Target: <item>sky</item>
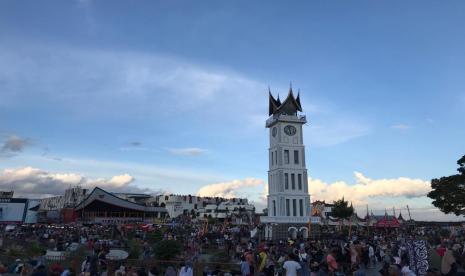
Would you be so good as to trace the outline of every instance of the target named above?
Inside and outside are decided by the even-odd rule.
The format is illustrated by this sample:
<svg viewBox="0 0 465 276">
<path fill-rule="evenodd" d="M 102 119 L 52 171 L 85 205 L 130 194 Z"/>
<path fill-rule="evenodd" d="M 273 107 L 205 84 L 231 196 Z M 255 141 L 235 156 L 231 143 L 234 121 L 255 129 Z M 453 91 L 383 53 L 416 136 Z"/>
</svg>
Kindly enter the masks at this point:
<svg viewBox="0 0 465 276">
<path fill-rule="evenodd" d="M 267 118 L 268 86 L 275 96 L 285 97 L 291 85 L 295 92 L 300 90 L 303 112 L 309 121 L 304 130 L 311 199 L 331 201 L 343 196 L 355 204 L 363 216 L 367 206 L 376 214 L 384 214 L 385 210 L 407 213 L 406 205 L 416 219 L 456 220 L 456 216 L 444 216 L 432 206 L 427 196 L 431 179 L 456 173 L 456 162 L 465 152 L 465 129 L 462 125 L 465 103 L 465 2 L 460 1 L 200 1 L 19 1 L 0 1 L 0 189 L 15 189 L 17 196 L 40 197 L 61 194 L 65 188 L 77 185 L 93 187 L 97 185 L 115 191 L 236 196 L 248 198 L 260 208 L 264 206 L 268 165 L 268 130 L 264 127 Z"/>
</svg>

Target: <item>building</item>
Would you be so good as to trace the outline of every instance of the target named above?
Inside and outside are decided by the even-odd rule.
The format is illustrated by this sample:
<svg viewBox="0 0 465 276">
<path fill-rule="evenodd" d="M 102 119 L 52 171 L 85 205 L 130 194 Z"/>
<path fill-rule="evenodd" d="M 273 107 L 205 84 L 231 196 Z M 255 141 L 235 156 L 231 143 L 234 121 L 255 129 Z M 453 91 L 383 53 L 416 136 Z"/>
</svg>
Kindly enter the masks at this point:
<svg viewBox="0 0 465 276">
<path fill-rule="evenodd" d="M 249 212 L 253 213 L 255 209 L 253 205 L 248 203 L 248 200 L 244 198 L 232 198 L 210 197 L 204 197 L 188 195 L 159 195 L 148 201 L 151 205 L 165 207 L 171 219 L 183 214 L 194 214 L 200 218 L 210 217 L 211 218 L 223 219 L 234 216 L 238 216 L 240 213 Z"/>
<path fill-rule="evenodd" d="M 114 194 L 108 192 L 96 186 L 89 195 L 74 208 L 74 212 L 76 213 L 77 220 L 84 223 L 101 224 L 121 224 L 139 222 L 154 222 L 155 219 L 165 217 L 167 214 L 166 209 L 162 207 L 154 207 L 136 203 L 122 198 Z"/>
<path fill-rule="evenodd" d="M 221 220 L 230 219 L 233 224 L 242 224 L 251 223 L 253 217 L 255 213 L 255 207 L 251 204 L 248 203 L 247 199 L 237 199 L 221 199 L 224 201 L 214 204 L 208 204 L 204 207 L 198 209 L 197 212 L 198 217 L 203 218 L 212 218 Z"/>
<path fill-rule="evenodd" d="M 68 223 L 76 221 L 76 217 L 74 213 L 74 208 L 81 202 L 89 195 L 89 190 L 78 186 L 72 188 L 66 189 L 64 195 L 45 198 L 40 200 L 40 205 L 38 209 L 38 222 L 45 223 Z"/>
<path fill-rule="evenodd" d="M 311 213 L 312 217 L 319 217 L 321 221 L 329 218 L 331 214 L 333 206 L 333 204 L 329 204 L 324 201 L 320 201 L 318 200 L 313 202 L 312 201 Z"/>
<path fill-rule="evenodd" d="M 172 195 L 159 195 L 155 197 L 153 201 L 153 205 L 165 207 L 169 215 L 169 217 L 174 218 L 180 215 L 185 214 L 190 214 L 194 210 L 195 212 L 200 208 L 209 203 L 205 198 L 189 195 L 176 195 L 170 194 Z"/>
<path fill-rule="evenodd" d="M 265 224 L 265 238 L 270 239 L 280 239 L 290 237 L 295 238 L 299 236 L 304 238 L 308 237 L 308 225 L 310 221 L 311 213 L 310 196 L 308 190 L 306 162 L 305 161 L 305 149 L 303 141 L 303 126 L 307 121 L 305 116 L 299 114 L 302 110 L 300 99 L 300 95 L 294 96 L 292 88 L 290 88 L 288 95 L 282 104 L 279 98 L 275 99 L 269 92 L 269 117 L 266 122 L 266 127 L 269 128 L 269 144 L 268 199 L 267 203 L 268 207 L 268 215 L 261 217 L 261 222 Z"/>
</svg>

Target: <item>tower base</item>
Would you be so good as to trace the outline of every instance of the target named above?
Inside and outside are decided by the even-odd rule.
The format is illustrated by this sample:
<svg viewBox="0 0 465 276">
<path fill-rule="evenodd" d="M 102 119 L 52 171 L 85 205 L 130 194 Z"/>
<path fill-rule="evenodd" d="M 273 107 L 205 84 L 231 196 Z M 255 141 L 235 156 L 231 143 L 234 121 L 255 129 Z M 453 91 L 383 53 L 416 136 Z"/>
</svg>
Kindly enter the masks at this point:
<svg viewBox="0 0 465 276">
<path fill-rule="evenodd" d="M 313 229 L 309 229 L 309 223 L 268 223 L 264 225 L 260 234 L 260 239 L 265 240 L 273 240 L 273 241 L 290 239 L 297 240 L 297 239 L 304 240 L 309 239 L 307 238 L 311 237 L 310 231 Z"/>
</svg>

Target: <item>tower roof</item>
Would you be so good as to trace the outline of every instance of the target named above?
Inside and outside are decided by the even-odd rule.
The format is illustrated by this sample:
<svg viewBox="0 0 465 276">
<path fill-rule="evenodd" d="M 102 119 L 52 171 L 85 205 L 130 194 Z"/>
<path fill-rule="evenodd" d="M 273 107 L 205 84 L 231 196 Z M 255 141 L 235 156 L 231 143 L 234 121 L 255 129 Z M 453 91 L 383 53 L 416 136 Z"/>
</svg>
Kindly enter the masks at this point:
<svg viewBox="0 0 465 276">
<path fill-rule="evenodd" d="M 300 101 L 300 92 L 298 93 L 297 98 L 294 95 L 291 87 L 285 100 L 281 103 L 280 99 L 279 98 L 279 94 L 277 99 L 275 99 L 271 93 L 271 91 L 269 91 L 269 115 L 280 114 L 292 115 L 296 115 L 298 111 L 302 112 L 302 109 Z"/>
</svg>

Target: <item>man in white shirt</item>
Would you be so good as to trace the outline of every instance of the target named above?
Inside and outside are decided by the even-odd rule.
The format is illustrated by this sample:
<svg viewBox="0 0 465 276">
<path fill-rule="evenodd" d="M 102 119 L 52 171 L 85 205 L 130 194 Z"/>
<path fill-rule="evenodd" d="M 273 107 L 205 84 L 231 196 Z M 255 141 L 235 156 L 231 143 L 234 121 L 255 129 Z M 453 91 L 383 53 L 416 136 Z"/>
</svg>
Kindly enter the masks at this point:
<svg viewBox="0 0 465 276">
<path fill-rule="evenodd" d="M 373 246 L 370 244 L 369 243 L 368 254 L 371 267 L 372 266 L 376 265 L 375 264 L 375 254 Z"/>
<path fill-rule="evenodd" d="M 289 254 L 288 259 L 288 260 L 284 262 L 283 267 L 286 271 L 286 276 L 297 276 L 298 274 L 298 270 L 302 269 L 301 268 L 301 265 L 296 261 L 297 257 L 293 254 Z"/>
</svg>

